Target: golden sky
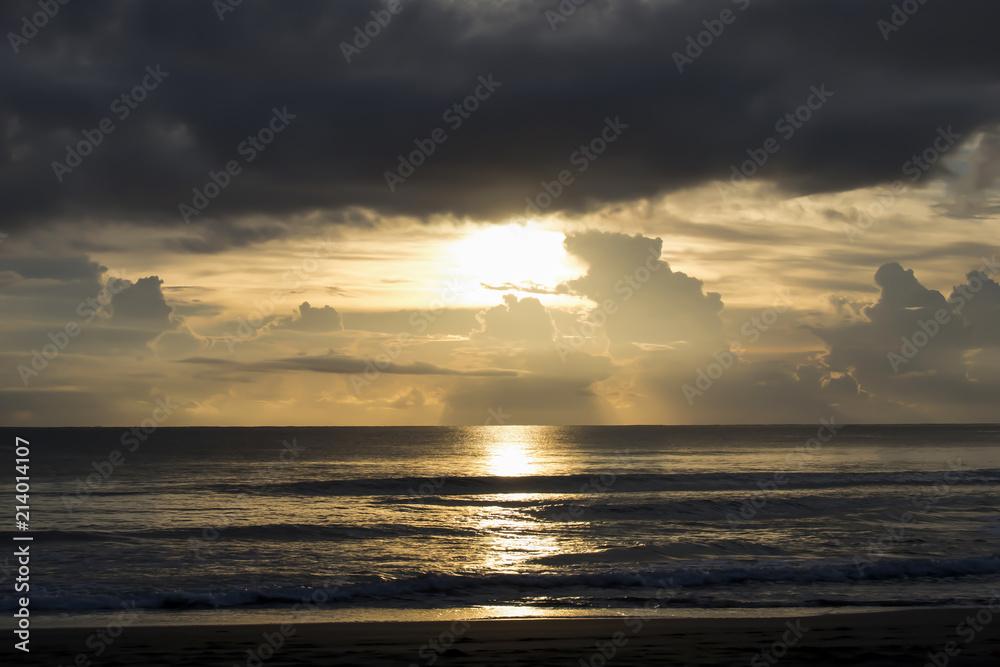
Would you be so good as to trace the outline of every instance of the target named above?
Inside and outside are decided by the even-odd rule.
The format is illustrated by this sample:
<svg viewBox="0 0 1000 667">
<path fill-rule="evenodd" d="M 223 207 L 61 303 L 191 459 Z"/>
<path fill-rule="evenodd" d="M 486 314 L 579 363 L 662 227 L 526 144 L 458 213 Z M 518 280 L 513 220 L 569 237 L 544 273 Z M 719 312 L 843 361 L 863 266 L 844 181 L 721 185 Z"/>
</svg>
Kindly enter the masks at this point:
<svg viewBox="0 0 1000 667">
<path fill-rule="evenodd" d="M 995 75 L 979 59 L 954 57 L 938 67 L 904 58 L 932 28 L 916 23 L 887 40 L 873 27 L 875 10 L 853 1 L 829 10 L 831 26 L 853 25 L 861 42 L 828 33 L 784 3 L 735 3 L 736 23 L 679 72 L 672 54 L 712 11 L 696 2 L 635 2 L 606 7 L 597 2 L 552 28 L 537 2 L 427 3 L 348 59 L 339 46 L 367 16 L 354 6 L 291 9 L 268 28 L 255 7 L 197 18 L 214 31 L 181 50 L 170 38 L 174 27 L 151 6 L 124 18 L 94 10 L 92 21 L 107 28 L 107 43 L 54 23 L 0 71 L 14 96 L 0 106 L 8 219 L 0 243 L 2 425 L 124 425 L 141 423 L 169 398 L 169 425 L 306 425 L 544 423 L 812 423 L 832 416 L 845 422 L 996 421 L 1000 287 L 995 282 L 998 125 Z M 800 29 L 775 38 L 769 51 L 747 50 L 775 20 Z M 94 139 L 103 115 L 113 124 L 78 162 L 69 153 Z M 250 48 L 241 59 L 215 48 L 256 42 L 271 48 Z M 830 58 L 803 62 L 802 39 Z M 944 10 L 926 9 L 930 23 L 953 20 Z M 464 56 L 444 58 L 440 43 Z"/>
</svg>

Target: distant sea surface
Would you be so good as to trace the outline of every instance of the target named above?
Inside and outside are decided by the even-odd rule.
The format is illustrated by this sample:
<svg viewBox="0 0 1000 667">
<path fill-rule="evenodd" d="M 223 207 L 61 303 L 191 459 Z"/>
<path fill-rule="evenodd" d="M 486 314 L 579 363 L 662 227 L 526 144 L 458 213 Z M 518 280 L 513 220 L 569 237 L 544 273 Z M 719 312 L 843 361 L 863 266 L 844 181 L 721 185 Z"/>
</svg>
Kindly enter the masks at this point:
<svg viewBox="0 0 1000 667">
<path fill-rule="evenodd" d="M 2 458 L 12 485 L 15 435 L 31 442 L 31 523 L 27 534 L 6 526 L 2 538 L 32 534 L 31 610 L 40 623 L 72 624 L 133 606 L 159 622 L 197 618 L 233 623 L 289 610 L 310 600 L 324 618 L 405 618 L 472 610 L 481 616 L 618 613 L 639 609 L 687 611 L 835 607 L 982 605 L 1000 588 L 1000 428 L 993 426 L 854 426 L 831 429 L 814 427 L 632 427 L 160 428 L 141 441 L 122 429 L 2 429 Z M 12 549 L 4 549 L 0 609 L 14 610 Z"/>
</svg>

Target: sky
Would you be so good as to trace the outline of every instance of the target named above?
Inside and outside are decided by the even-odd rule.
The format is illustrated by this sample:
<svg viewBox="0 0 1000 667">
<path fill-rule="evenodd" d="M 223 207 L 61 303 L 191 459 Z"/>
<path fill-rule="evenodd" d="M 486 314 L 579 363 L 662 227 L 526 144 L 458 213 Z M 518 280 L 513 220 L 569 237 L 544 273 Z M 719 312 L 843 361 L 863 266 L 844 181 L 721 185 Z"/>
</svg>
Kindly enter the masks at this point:
<svg viewBox="0 0 1000 667">
<path fill-rule="evenodd" d="M 272 3 L 267 2 L 7 1 L 0 9 L 0 143 L 0 424 L 7 426 L 551 424 L 663 424 L 997 422 L 1000 391 L 1000 299 L 997 220 L 1000 200 L 1000 5 L 983 1 L 925 2 L 758 0 L 411 0 Z"/>
</svg>

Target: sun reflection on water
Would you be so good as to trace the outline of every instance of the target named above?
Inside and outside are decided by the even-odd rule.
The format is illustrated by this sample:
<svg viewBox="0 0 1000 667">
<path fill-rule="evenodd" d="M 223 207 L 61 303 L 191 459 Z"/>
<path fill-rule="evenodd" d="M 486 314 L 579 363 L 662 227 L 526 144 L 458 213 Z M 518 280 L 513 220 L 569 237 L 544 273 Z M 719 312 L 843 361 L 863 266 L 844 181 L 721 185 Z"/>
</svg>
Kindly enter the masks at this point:
<svg viewBox="0 0 1000 667">
<path fill-rule="evenodd" d="M 486 472 L 491 475 L 506 477 L 518 477 L 536 473 L 538 465 L 536 450 L 539 445 L 537 428 L 528 426 L 507 426 L 503 427 L 484 429 L 480 441 L 485 456 Z"/>
<path fill-rule="evenodd" d="M 483 508 L 482 515 L 476 518 L 477 527 L 485 539 L 483 545 L 485 549 L 483 566 L 491 572 L 516 571 L 527 561 L 556 553 L 560 547 L 555 538 L 550 535 L 541 534 L 541 526 L 537 521 L 526 519 L 521 511 L 507 508 Z"/>
<path fill-rule="evenodd" d="M 488 501 L 472 509 L 467 517 L 480 537 L 477 566 L 491 572 L 520 572 L 525 564 L 537 558 L 558 553 L 561 547 L 559 541 L 545 530 L 545 523 L 535 516 L 533 510 L 552 499 L 543 494 L 514 492 L 477 496 L 478 501 Z M 477 428 L 469 444 L 479 452 L 483 475 L 512 478 L 551 474 L 552 454 L 548 427 L 507 425 L 494 427 Z"/>
</svg>

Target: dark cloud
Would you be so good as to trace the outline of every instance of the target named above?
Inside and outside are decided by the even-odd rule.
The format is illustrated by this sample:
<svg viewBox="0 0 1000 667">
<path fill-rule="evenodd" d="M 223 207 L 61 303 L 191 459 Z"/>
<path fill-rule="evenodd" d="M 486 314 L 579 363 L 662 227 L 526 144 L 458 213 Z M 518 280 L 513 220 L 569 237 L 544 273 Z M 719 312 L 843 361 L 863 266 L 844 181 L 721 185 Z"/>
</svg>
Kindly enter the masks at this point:
<svg viewBox="0 0 1000 667">
<path fill-rule="evenodd" d="M 99 264 L 81 256 L 75 257 L 0 257 L 0 272 L 11 272 L 25 279 L 31 279 L 65 281 L 76 280 L 96 282 L 107 269 Z"/>
<path fill-rule="evenodd" d="M 894 410 L 920 408 L 913 417 L 927 421 L 989 421 L 994 415 L 998 385 L 995 371 L 1000 343 L 996 325 L 1000 323 L 1000 287 L 981 270 L 969 272 L 966 284 L 956 286 L 947 300 L 940 292 L 924 287 L 912 272 L 893 262 L 879 267 L 874 279 L 881 289 L 880 300 L 862 310 L 864 318 L 841 326 L 813 329 L 829 348 L 822 361 L 836 377 L 828 378 L 823 387 L 829 392 L 842 395 L 858 393 L 889 401 Z"/>
<path fill-rule="evenodd" d="M 1000 58 L 994 34 L 1000 6 L 981 0 L 928 3 L 886 42 L 875 22 L 890 14 L 892 4 L 853 0 L 830 3 L 754 0 L 744 12 L 731 2 L 624 0 L 586 3 L 553 32 L 543 13 L 555 5 L 551 0 L 461 3 L 432 0 L 411 3 L 348 65 L 339 47 L 385 3 L 373 0 L 305 1 L 280 5 L 246 0 L 220 22 L 212 3 L 192 0 L 152 3 L 135 0 L 92 0 L 68 4 L 16 54 L 8 52 L 0 65 L 0 194 L 11 227 L 58 218 L 105 218 L 183 226 L 177 207 L 233 159 L 243 168 L 193 222 L 218 225 L 247 214 L 275 216 L 356 206 L 404 214 L 510 215 L 524 211 L 524 200 L 569 168 L 575 179 L 547 210 L 580 210 L 594 203 L 628 200 L 724 177 L 775 132 L 775 122 L 804 103 L 812 86 L 825 85 L 835 95 L 770 158 L 760 174 L 795 192 L 845 190 L 899 178 L 901 164 L 933 142 L 939 125 L 964 135 L 1000 121 L 1000 94 L 995 84 Z M 276 238 L 287 230 L 274 226 L 220 227 L 204 236 L 169 242 L 174 249 L 197 253 Z M 725 8 L 736 9 L 736 19 L 681 75 L 671 57 Z M 390 193 L 383 174 L 440 126 L 449 136 L 414 174 Z M 51 165 L 107 116 L 116 128 L 59 184 Z M 629 126 L 584 173 L 570 164 L 570 154 L 599 135 L 608 117 Z M 110 105 L 144 78 L 147 64 L 170 73 L 127 118 L 119 119 Z M 238 146 L 284 108 L 296 118 L 249 164 Z M 475 92 L 480 75 L 501 82 L 475 113 L 454 130 L 442 113 Z M 14 31 L 37 4 L 24 0 L 0 7 L 0 24 Z M 976 166 L 971 188 L 993 176 L 991 162 Z"/>
<path fill-rule="evenodd" d="M 424 362 L 417 362 L 406 364 L 388 362 L 383 359 L 374 360 L 333 354 L 326 356 L 304 356 L 251 363 L 243 363 L 220 359 L 196 357 L 181 360 L 177 363 L 186 363 L 213 366 L 226 371 L 241 371 L 259 373 L 294 371 L 304 371 L 335 374 L 363 374 L 368 373 L 377 375 L 381 373 L 399 375 L 440 375 L 482 377 L 501 377 L 518 375 L 513 371 L 497 369 L 461 370 L 442 367 Z"/>
<path fill-rule="evenodd" d="M 150 276 L 138 280 L 124 289 L 113 298 L 113 309 L 112 324 L 141 324 L 166 328 L 170 326 L 170 316 L 173 310 L 165 301 L 161 288 L 163 281 L 157 276 Z"/>
<path fill-rule="evenodd" d="M 164 248 L 177 252 L 196 254 L 213 254 L 222 252 L 230 248 L 244 247 L 286 237 L 290 231 L 288 226 L 268 223 L 252 224 L 236 224 L 222 219 L 203 229 L 201 236 L 187 236 L 163 240 Z"/>
<path fill-rule="evenodd" d="M 970 347 L 1000 347 L 1000 293 L 1000 285 L 982 270 L 967 273 L 965 283 L 954 288 L 948 300 L 960 310 L 964 319 L 968 326 L 968 343 Z"/>
</svg>

